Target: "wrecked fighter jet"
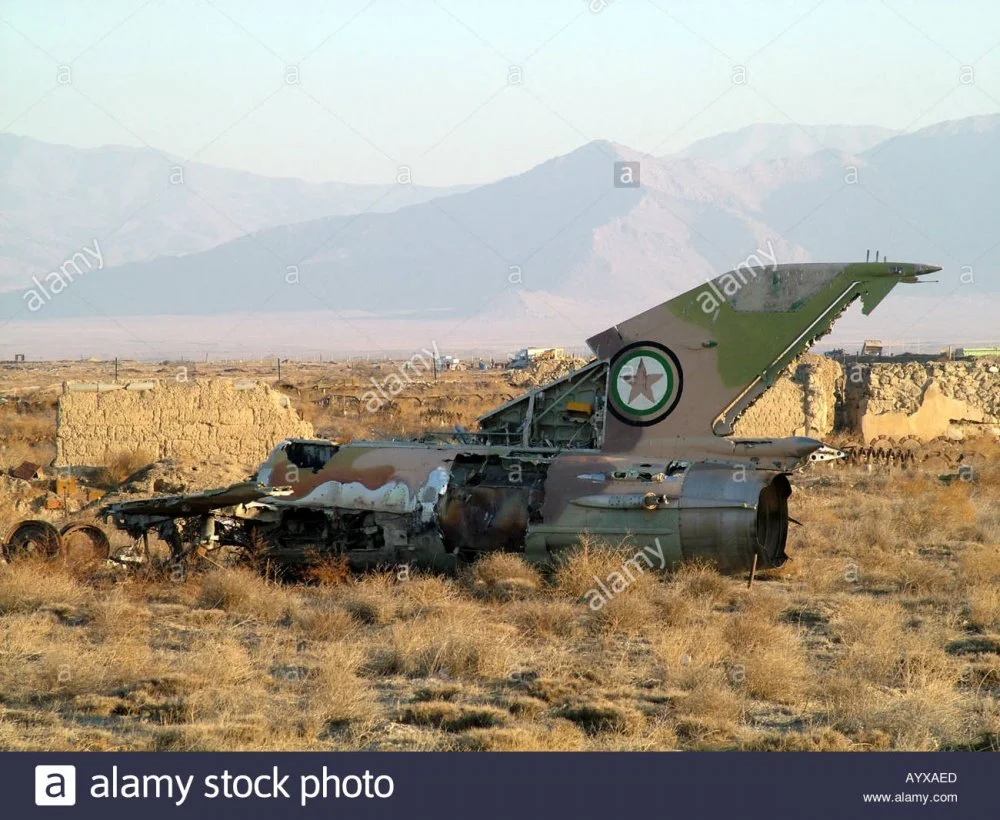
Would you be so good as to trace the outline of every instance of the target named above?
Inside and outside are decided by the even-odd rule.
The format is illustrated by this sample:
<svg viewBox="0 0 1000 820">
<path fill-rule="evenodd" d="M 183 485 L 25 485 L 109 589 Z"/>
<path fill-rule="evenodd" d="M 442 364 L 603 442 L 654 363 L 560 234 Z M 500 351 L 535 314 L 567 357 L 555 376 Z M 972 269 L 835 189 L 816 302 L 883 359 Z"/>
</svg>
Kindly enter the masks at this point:
<svg viewBox="0 0 1000 820">
<path fill-rule="evenodd" d="M 735 421 L 859 297 L 866 315 L 897 285 L 940 268 L 907 263 L 798 264 L 736 269 L 589 338 L 595 359 L 576 372 L 532 390 L 480 418 L 478 432 L 458 432 L 452 441 L 354 442 L 292 439 L 278 444 L 250 482 L 214 491 L 111 504 L 101 512 L 136 540 L 154 532 L 171 545 L 175 559 L 218 546 L 259 547 L 274 561 L 295 564 L 321 554 L 346 556 L 354 567 L 401 563 L 445 567 L 494 551 L 516 552 L 533 561 L 548 562 L 586 533 L 616 542 L 627 537 L 636 549 L 657 546 L 671 565 L 699 558 L 727 573 L 780 566 L 785 560 L 791 472 L 810 462 L 842 457 L 841 453 L 812 438 L 744 439 L 732 437 Z"/>
</svg>

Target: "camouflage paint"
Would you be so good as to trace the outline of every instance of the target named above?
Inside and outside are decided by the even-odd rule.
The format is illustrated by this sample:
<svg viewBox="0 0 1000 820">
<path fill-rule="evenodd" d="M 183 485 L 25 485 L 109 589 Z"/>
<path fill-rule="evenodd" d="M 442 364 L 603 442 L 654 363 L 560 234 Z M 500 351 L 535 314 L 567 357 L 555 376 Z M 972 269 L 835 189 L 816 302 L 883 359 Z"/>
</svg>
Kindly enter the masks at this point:
<svg viewBox="0 0 1000 820">
<path fill-rule="evenodd" d="M 631 451 L 657 452 L 665 440 L 677 436 L 727 435 L 735 418 L 819 337 L 826 334 L 842 311 L 858 297 L 863 301 L 865 313 L 869 313 L 897 283 L 917 281 L 914 277 L 940 269 L 935 266 L 899 263 L 781 265 L 730 272 L 592 337 L 588 342 L 599 358 L 608 361 L 613 372 L 618 358 L 634 344 L 651 343 L 667 347 L 678 359 L 684 381 L 684 394 L 675 408 L 654 426 L 638 427 L 610 414 L 605 428 L 604 449 L 614 452 Z M 730 419 L 722 418 L 731 407 Z"/>
<path fill-rule="evenodd" d="M 791 265 L 733 271 L 611 328 L 589 340 L 599 360 L 581 371 L 580 385 L 609 406 L 595 406 L 591 422 L 605 421 L 601 449 L 529 448 L 533 397 L 551 388 L 555 398 L 543 412 L 551 415 L 575 398 L 573 379 L 561 379 L 501 408 L 504 425 L 513 426 L 521 447 L 412 443 L 287 441 L 275 448 L 252 483 L 210 492 L 110 505 L 103 512 L 132 534 L 155 528 L 180 549 L 175 519 L 193 519 L 202 540 L 246 545 L 251 527 L 270 527 L 275 538 L 301 557 L 312 541 L 367 564 L 423 558 L 431 562 L 492 550 L 523 551 L 530 558 L 552 560 L 553 552 L 576 543 L 584 532 L 644 549 L 654 547 L 670 565 L 697 558 L 710 560 L 725 572 L 783 563 L 790 486 L 785 474 L 811 460 L 843 456 L 814 438 L 730 439 L 722 437 L 736 417 L 858 297 L 868 314 L 896 285 L 937 269 L 927 265 L 871 263 Z M 606 379 L 602 394 L 594 379 Z M 518 408 L 525 408 L 518 433 Z"/>
</svg>

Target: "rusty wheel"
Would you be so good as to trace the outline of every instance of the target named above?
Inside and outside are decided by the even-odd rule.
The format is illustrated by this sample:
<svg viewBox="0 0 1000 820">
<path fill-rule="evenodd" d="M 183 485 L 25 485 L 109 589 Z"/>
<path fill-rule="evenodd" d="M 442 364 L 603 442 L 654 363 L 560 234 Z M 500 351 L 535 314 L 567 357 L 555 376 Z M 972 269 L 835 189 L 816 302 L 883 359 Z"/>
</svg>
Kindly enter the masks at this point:
<svg viewBox="0 0 1000 820">
<path fill-rule="evenodd" d="M 100 528 L 95 525 L 83 523 L 71 523 L 64 526 L 60 532 L 62 547 L 62 553 L 68 562 L 74 564 L 86 564 L 106 560 L 110 555 L 110 542 L 106 534 Z"/>
<path fill-rule="evenodd" d="M 7 557 L 11 559 L 33 555 L 39 555 L 50 557 L 57 555 L 61 547 L 61 538 L 58 530 L 50 523 L 40 520 L 24 520 L 15 525 L 8 533 L 4 541 L 4 550 Z"/>
<path fill-rule="evenodd" d="M 977 468 L 981 468 L 989 464 L 989 459 L 987 455 L 980 451 L 976 450 L 966 450 L 959 454 L 957 460 L 959 464 L 973 466 Z"/>
<path fill-rule="evenodd" d="M 922 462 L 923 469 L 930 471 L 952 471 L 954 464 L 954 460 L 950 454 L 940 449 L 936 449 L 925 453 Z"/>
<path fill-rule="evenodd" d="M 922 453 L 922 444 L 918 437 L 909 435 L 904 437 L 900 441 L 901 465 L 905 467 L 910 468 L 916 464 Z"/>
</svg>

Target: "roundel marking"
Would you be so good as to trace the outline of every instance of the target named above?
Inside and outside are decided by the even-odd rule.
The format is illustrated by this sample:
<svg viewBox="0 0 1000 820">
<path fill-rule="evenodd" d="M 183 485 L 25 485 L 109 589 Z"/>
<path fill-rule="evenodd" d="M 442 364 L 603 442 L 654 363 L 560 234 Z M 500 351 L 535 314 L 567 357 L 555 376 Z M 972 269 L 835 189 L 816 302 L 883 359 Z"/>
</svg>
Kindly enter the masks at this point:
<svg viewBox="0 0 1000 820">
<path fill-rule="evenodd" d="M 648 426 L 658 423 L 674 410 L 681 396 L 683 384 L 683 375 L 679 360 L 670 349 L 656 342 L 635 342 L 621 349 L 611 361 L 609 371 L 608 402 L 609 408 L 615 417 L 627 424 L 637 426 Z"/>
</svg>

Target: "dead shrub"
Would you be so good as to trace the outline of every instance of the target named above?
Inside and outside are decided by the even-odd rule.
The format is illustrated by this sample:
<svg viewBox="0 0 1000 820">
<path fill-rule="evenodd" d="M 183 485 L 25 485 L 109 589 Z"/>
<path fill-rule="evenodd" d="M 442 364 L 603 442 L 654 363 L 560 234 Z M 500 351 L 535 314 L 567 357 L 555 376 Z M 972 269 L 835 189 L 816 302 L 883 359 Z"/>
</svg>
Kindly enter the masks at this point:
<svg viewBox="0 0 1000 820">
<path fill-rule="evenodd" d="M 349 560 L 344 556 L 329 554 L 320 554 L 314 551 L 308 555 L 309 563 L 303 574 L 304 581 L 322 586 L 337 586 L 347 584 L 351 579 L 351 572 Z"/>
<path fill-rule="evenodd" d="M 8 564 L 0 564 L 0 613 L 27 612 L 45 607 L 61 609 L 78 607 L 88 598 L 88 591 L 67 569 L 57 562 L 38 557 L 20 558 Z"/>
<path fill-rule="evenodd" d="M 621 574 L 626 562 L 635 558 L 634 552 L 621 547 L 600 546 L 589 540 L 581 539 L 581 546 L 562 557 L 556 568 L 555 577 L 555 586 L 556 594 L 574 600 L 586 599 L 591 600 L 603 595 L 598 586 L 598 581 L 607 585 L 609 577 L 615 574 Z"/>
<path fill-rule="evenodd" d="M 382 625 L 390 623 L 395 618 L 397 609 L 397 584 L 394 576 L 387 573 L 375 573 L 367 575 L 345 589 L 339 600 L 344 609 L 361 624 L 372 625 Z"/>
<path fill-rule="evenodd" d="M 24 679 L 22 684 L 36 697 L 60 701 L 84 694 L 109 694 L 122 685 L 128 684 L 149 674 L 154 665 L 148 644 L 142 639 L 121 639 L 95 644 L 88 642 L 83 634 L 71 628 L 52 633 L 54 638 L 32 655 L 22 658 L 21 673 Z"/>
<path fill-rule="evenodd" d="M 1000 588 L 991 585 L 975 587 L 968 592 L 969 621 L 977 628 L 983 630 L 1000 629 Z"/>
<path fill-rule="evenodd" d="M 882 600 L 863 597 L 845 599 L 831 619 L 831 632 L 849 647 L 878 638 L 884 642 L 888 636 L 894 636 L 902 631 L 905 613 L 897 602 L 890 600 Z"/>
<path fill-rule="evenodd" d="M 779 611 L 777 602 L 762 595 L 759 600 L 750 602 L 746 611 L 729 616 L 723 628 L 723 635 L 729 649 L 727 674 L 731 683 L 753 697 L 781 703 L 795 703 L 803 698 L 810 682 L 810 674 L 805 650 L 797 632 L 793 627 L 773 621 Z"/>
<path fill-rule="evenodd" d="M 897 574 L 899 581 L 899 588 L 902 593 L 917 596 L 946 596 L 953 592 L 956 585 L 954 575 L 947 569 L 922 558 L 912 558 L 901 562 Z"/>
<path fill-rule="evenodd" d="M 421 702 L 437 700 L 442 701 L 452 701 L 459 697 L 464 690 L 460 684 L 432 681 L 425 685 L 415 691 L 412 698 L 414 702 Z"/>
<path fill-rule="evenodd" d="M 457 591 L 454 583 L 449 579 L 434 575 L 417 575 L 404 582 L 399 583 L 395 588 L 399 618 L 407 619 L 425 617 L 461 607 L 465 602 L 457 601 Z M 470 617 L 474 617 L 470 611 Z"/>
<path fill-rule="evenodd" d="M 475 729 L 465 732 L 457 739 L 458 743 L 457 748 L 464 751 L 577 751 L 586 748 L 587 740 L 583 731 L 569 720 L 554 720 L 543 725 L 534 725 L 527 727 L 520 727 L 485 729 Z"/>
<path fill-rule="evenodd" d="M 0 621 L 0 649 L 7 661 L 20 657 L 26 657 L 37 651 L 39 647 L 59 640 L 59 636 L 65 633 L 66 627 L 58 622 L 51 614 L 35 611 L 29 611 L 15 614 L 6 613 Z M 9 664 L 0 664 L 0 691 L 7 688 L 14 683 L 1 677 L 9 671 Z"/>
<path fill-rule="evenodd" d="M 418 621 L 393 624 L 389 630 L 386 642 L 375 648 L 369 662 L 369 668 L 377 675 L 401 674 L 413 677 L 427 677 L 444 674 L 453 679 L 494 679 L 506 677 L 512 665 L 513 643 L 511 634 L 495 625 L 474 624 L 448 618 L 431 618 Z"/>
<path fill-rule="evenodd" d="M 696 681 L 695 685 L 674 700 L 674 710 L 678 718 L 691 718 L 701 721 L 707 721 L 718 727 L 730 727 L 741 720 L 744 712 L 743 702 L 739 695 L 729 686 L 722 671 L 716 669 L 707 671 Z"/>
<path fill-rule="evenodd" d="M 777 622 L 782 614 L 788 607 L 788 598 L 763 587 L 759 586 L 749 590 L 739 589 L 734 597 L 734 604 L 749 617 L 759 622 L 771 623 Z"/>
<path fill-rule="evenodd" d="M 666 682 L 686 690 L 696 687 L 707 677 L 721 670 L 723 661 L 728 651 L 717 622 L 711 621 L 694 621 L 683 627 L 666 630 L 652 637 L 652 650 L 664 669 Z"/>
<path fill-rule="evenodd" d="M 546 712 L 549 707 L 547 703 L 535 697 L 515 694 L 506 694 L 494 700 L 496 705 L 505 709 L 512 715 L 531 720 L 536 719 Z"/>
<path fill-rule="evenodd" d="M 508 553 L 493 553 L 480 558 L 472 565 L 469 577 L 469 586 L 474 595 L 490 600 L 499 600 L 504 601 L 529 597 L 542 587 L 541 575 L 519 555 Z"/>
<path fill-rule="evenodd" d="M 183 651 L 177 653 L 171 671 L 193 679 L 195 688 L 243 686 L 260 677 L 260 672 L 255 668 L 247 649 L 237 640 L 222 633 L 198 635 Z"/>
<path fill-rule="evenodd" d="M 843 675 L 846 679 L 888 688 L 912 689 L 939 683 L 950 686 L 958 682 L 959 672 L 943 648 L 946 643 L 943 632 L 933 631 L 927 627 L 911 623 L 897 602 L 856 598 L 846 600 L 830 624 L 832 634 L 843 642 L 845 651 L 835 667 L 835 674 Z"/>
<path fill-rule="evenodd" d="M 121 589 L 115 588 L 92 602 L 88 608 L 90 617 L 89 624 L 95 637 L 101 640 L 120 640 L 148 636 L 150 613 L 147 607 L 134 604 Z"/>
<path fill-rule="evenodd" d="M 719 574 L 715 567 L 707 563 L 694 561 L 681 566 L 674 574 L 672 580 L 672 586 L 680 595 L 712 604 L 725 600 L 731 590 L 731 582 Z"/>
<path fill-rule="evenodd" d="M 831 728 L 819 728 L 800 733 L 794 732 L 786 732 L 764 733 L 746 738 L 740 747 L 742 751 L 790 751 L 795 752 L 832 751 L 837 752 L 850 751 L 856 746 L 848 737 Z"/>
<path fill-rule="evenodd" d="M 597 700 L 567 704 L 557 711 L 558 716 L 575 723 L 589 736 L 607 732 L 631 734 L 646 726 L 642 714 L 633 709 L 625 708 L 606 700 Z"/>
<path fill-rule="evenodd" d="M 849 589 L 851 584 L 857 584 L 861 589 L 877 592 L 896 592 L 919 597 L 947 596 L 954 592 L 956 584 L 954 574 L 947 569 L 922 556 L 912 554 L 912 549 L 907 551 L 875 549 L 867 552 L 864 558 L 845 571 L 845 586 Z"/>
<path fill-rule="evenodd" d="M 139 470 L 155 461 L 157 457 L 141 450 L 117 450 L 107 456 L 98 480 L 105 486 L 117 486 Z"/>
<path fill-rule="evenodd" d="M 827 552 L 817 552 L 804 555 L 796 554 L 795 563 L 805 588 L 811 593 L 825 595 L 831 593 L 849 591 L 857 587 L 860 570 L 856 561 L 851 555 L 838 555 Z"/>
<path fill-rule="evenodd" d="M 961 481 L 954 481 L 947 485 L 936 487 L 929 495 L 926 501 L 929 506 L 927 512 L 943 537 L 960 539 L 969 537 L 978 519 L 978 512 L 972 498 L 974 487 L 971 482 Z"/>
<path fill-rule="evenodd" d="M 1000 545 L 967 545 L 959 555 L 959 575 L 967 585 L 1000 585 Z"/>
<path fill-rule="evenodd" d="M 357 623 L 348 612 L 339 607 L 322 604 L 318 606 L 304 607 L 296 610 L 293 615 L 293 625 L 300 634 L 307 639 L 324 642 L 344 639 L 357 629 Z"/>
<path fill-rule="evenodd" d="M 644 728 L 637 728 L 631 733 L 621 733 L 606 738 L 601 747 L 616 751 L 667 751 L 679 749 L 679 740 L 675 727 L 671 721 L 661 719 L 659 720 L 647 720 Z"/>
<path fill-rule="evenodd" d="M 7 467 L 16 467 L 25 460 L 44 465 L 50 463 L 55 456 L 55 411 L 50 407 L 28 407 L 26 413 L 23 406 L 12 407 L 8 405 L 0 407 L 0 465 Z"/>
<path fill-rule="evenodd" d="M 448 702 L 435 701 L 412 704 L 404 708 L 398 718 L 399 722 L 420 726 L 431 726 L 447 732 L 461 732 L 471 729 L 483 729 L 502 726 L 506 723 L 506 712 L 491 706 L 461 706 Z"/>
<path fill-rule="evenodd" d="M 798 644 L 790 644 L 785 646 L 777 647 L 772 652 L 759 652 L 748 657 L 745 662 L 743 683 L 749 696 L 776 703 L 793 704 L 801 704 L 812 685 L 812 676 L 805 653 Z"/>
<path fill-rule="evenodd" d="M 646 596 L 628 590 L 612 597 L 592 613 L 592 623 L 600 630 L 610 633 L 637 635 L 657 624 L 655 606 Z"/>
<path fill-rule="evenodd" d="M 577 630 L 581 615 L 579 608 L 569 603 L 561 601 L 519 601 L 511 604 L 504 610 L 509 620 L 524 634 L 532 638 L 542 640 L 555 637 L 571 637 Z"/>
<path fill-rule="evenodd" d="M 269 622 L 277 621 L 290 616 L 295 603 L 290 593 L 268 582 L 252 571 L 241 568 L 216 569 L 201 577 L 197 606 L 207 609 L 222 609 L 233 614 Z"/>
<path fill-rule="evenodd" d="M 760 619 L 748 613 L 744 612 L 734 614 L 727 617 L 723 628 L 723 636 L 731 651 L 736 656 L 746 656 L 758 651 L 771 648 L 780 643 L 785 636 L 780 626 L 774 622 Z"/>
<path fill-rule="evenodd" d="M 356 674 L 365 656 L 360 648 L 337 644 L 327 644 L 321 651 L 314 666 L 308 672 L 301 686 L 305 694 L 305 702 L 302 711 L 309 729 L 317 735 L 339 731 L 348 730 L 355 734 L 368 729 L 374 724 L 378 714 L 378 706 L 372 689 Z"/>
<path fill-rule="evenodd" d="M 681 627 L 689 623 L 696 615 L 696 608 L 694 602 L 682 594 L 673 586 L 656 585 L 658 586 L 649 590 L 646 597 L 652 609 L 655 623 L 661 627 Z"/>
<path fill-rule="evenodd" d="M 942 681 L 932 682 L 905 692 L 894 692 L 858 683 L 845 676 L 834 681 L 829 688 L 832 708 L 831 718 L 834 727 L 861 737 L 882 734 L 886 739 L 886 747 L 903 751 L 931 751 L 958 745 L 971 740 L 969 716 L 960 696 L 953 687 Z"/>
<path fill-rule="evenodd" d="M 862 521 L 862 526 L 872 530 L 876 528 L 884 531 L 886 537 L 866 542 L 882 548 L 892 548 L 909 539 L 921 543 L 931 539 L 951 540 L 965 538 L 973 533 L 978 516 L 972 497 L 973 486 L 970 482 L 956 481 L 946 485 L 930 481 L 925 475 L 902 482 L 894 492 L 914 500 L 906 503 L 893 503 L 880 494 L 866 504 L 868 514 Z"/>
</svg>

